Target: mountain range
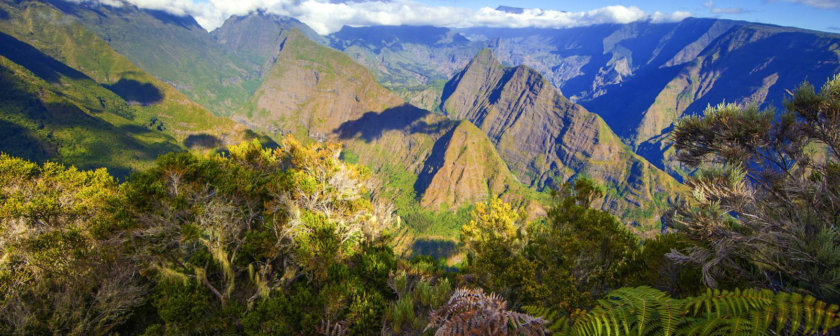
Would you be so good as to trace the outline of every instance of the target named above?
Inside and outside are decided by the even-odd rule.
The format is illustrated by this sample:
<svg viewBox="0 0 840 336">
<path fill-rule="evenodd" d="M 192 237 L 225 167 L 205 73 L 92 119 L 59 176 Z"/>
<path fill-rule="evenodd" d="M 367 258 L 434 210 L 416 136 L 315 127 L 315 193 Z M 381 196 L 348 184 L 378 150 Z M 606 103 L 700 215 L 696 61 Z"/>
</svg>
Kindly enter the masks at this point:
<svg viewBox="0 0 840 336">
<path fill-rule="evenodd" d="M 627 24 L 609 24 L 565 29 L 497 28 L 452 29 L 432 27 L 347 27 L 329 36 L 332 46 L 347 53 L 370 69 L 384 86 L 402 95 L 406 100 L 431 110 L 439 109 L 441 101 L 429 97 L 441 97 L 444 83 L 468 63 L 479 50 L 488 47 L 501 62 L 512 65 L 526 65 L 540 73 L 572 101 L 601 116 L 620 138 L 638 154 L 677 177 L 685 173 L 672 161 L 673 153 L 666 139 L 673 123 L 683 116 L 702 114 L 706 107 L 725 101 L 782 109 L 787 89 L 795 87 L 806 80 L 821 84 L 840 70 L 840 35 L 772 25 L 714 19 L 689 18 L 677 23 L 638 22 Z"/>
<path fill-rule="evenodd" d="M 328 36 L 320 36 L 298 20 L 258 11 L 245 16 L 232 16 L 220 28 L 208 33 L 194 19 L 128 5 L 112 6 L 91 2 L 1 0 L 0 5 L 0 80 L 4 89 L 0 94 L 0 151 L 40 162 L 52 160 L 87 168 L 105 166 L 123 178 L 163 153 L 192 149 L 212 150 L 240 140 L 257 139 L 268 146 L 290 134 L 304 141 L 336 141 L 344 144 L 343 160 L 368 166 L 375 176 L 371 196 L 394 201 L 413 236 L 451 241 L 457 233 L 457 215 L 474 203 L 494 195 L 526 207 L 533 215 L 550 206 L 550 190 L 584 176 L 596 179 L 607 191 L 597 205 L 617 215 L 641 233 L 659 231 L 659 215 L 685 188 L 677 181 L 687 172 L 675 162 L 667 135 L 674 122 L 683 116 L 702 113 L 706 106 L 724 101 L 781 107 L 787 90 L 807 79 L 820 83 L 840 69 L 840 35 L 727 20 L 689 19 L 676 23 L 611 24 L 565 29 L 451 28 L 398 26 L 348 27 Z M 428 222 L 451 222 L 445 230 L 430 226 Z"/>
</svg>

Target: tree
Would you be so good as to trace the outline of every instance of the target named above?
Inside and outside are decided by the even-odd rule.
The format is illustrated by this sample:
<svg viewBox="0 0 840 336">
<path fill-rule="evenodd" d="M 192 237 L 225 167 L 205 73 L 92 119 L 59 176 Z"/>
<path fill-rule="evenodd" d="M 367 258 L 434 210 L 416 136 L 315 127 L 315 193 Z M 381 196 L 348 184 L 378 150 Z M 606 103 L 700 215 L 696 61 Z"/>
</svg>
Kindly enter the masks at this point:
<svg viewBox="0 0 840 336">
<path fill-rule="evenodd" d="M 621 286 L 627 279 L 633 259 L 639 248 L 639 239 L 612 215 L 607 212 L 591 208 L 591 203 L 602 196 L 602 192 L 595 182 L 586 178 L 580 178 L 573 184 L 566 184 L 559 190 L 554 192 L 555 205 L 547 214 L 546 225 L 533 225 L 529 231 L 530 242 L 525 254 L 537 263 L 538 279 L 545 285 L 535 303 L 556 307 L 561 307 L 570 313 L 575 309 L 588 307 L 598 298 L 610 290 Z"/>
<path fill-rule="evenodd" d="M 536 305 L 558 307 L 569 312 L 594 304 L 594 300 L 612 289 L 617 288 L 627 279 L 634 256 L 638 249 L 638 239 L 614 217 L 606 212 L 590 208 L 591 202 L 600 197 L 601 192 L 593 181 L 583 178 L 554 192 L 555 206 L 550 210 L 544 222 L 535 222 L 527 225 L 523 224 L 525 214 L 494 198 L 486 205 L 477 205 L 473 221 L 462 229 L 462 241 L 468 253 L 468 264 L 464 272 L 470 275 L 476 284 L 486 289 L 500 293 L 509 299 L 514 307 L 522 305 Z"/>
<path fill-rule="evenodd" d="M 132 177 L 126 186 L 129 218 L 135 223 L 136 260 L 155 281 L 157 294 L 154 303 L 169 332 L 208 330 L 260 333 L 307 331 L 322 323 L 347 325 L 352 333 L 365 333 L 377 329 L 386 306 L 385 297 L 390 293 L 385 280 L 395 264 L 395 257 L 389 246 L 389 232 L 396 220 L 388 206 L 370 203 L 364 184 L 366 170 L 339 161 L 340 146 L 335 144 L 316 144 L 305 146 L 288 137 L 278 148 L 264 149 L 255 141 L 229 147 L 228 153 L 201 157 L 191 153 L 169 154 L 159 158 L 156 167 Z M 192 307 L 207 307 L 196 312 Z"/>
<path fill-rule="evenodd" d="M 122 248 L 126 242 L 125 233 L 112 216 L 121 201 L 116 182 L 105 170 L 83 171 L 53 163 L 45 163 L 42 167 L 30 162 L 0 154 L 0 334 L 37 334 L 96 335 L 108 334 L 128 319 L 134 309 L 142 304 L 147 291 L 136 275 L 137 270 Z"/>
<path fill-rule="evenodd" d="M 820 299 L 835 303 L 840 301 L 840 184 L 840 74 L 826 83 L 818 94 L 810 84 L 802 84 L 786 103 L 786 113 L 777 116 L 772 110 L 759 111 L 755 106 L 743 107 L 729 104 L 707 109 L 704 116 L 683 118 L 675 127 L 674 136 L 679 161 L 702 169 L 685 183 L 692 189 L 691 196 L 676 206 L 670 221 L 672 226 L 695 242 L 694 246 L 670 254 L 677 261 L 701 265 L 705 283 L 716 288 L 724 278 L 728 285 L 746 284 L 781 290 L 804 290 Z"/>
<path fill-rule="evenodd" d="M 514 306 L 531 300 L 530 293 L 536 291 L 536 265 L 522 253 L 528 242 L 526 235 L 527 228 L 525 223 L 526 215 L 523 209 L 517 209 L 497 198 L 492 198 L 486 203 L 476 204 L 471 221 L 461 229 L 461 242 L 467 255 L 467 259 L 464 271 L 466 281 L 505 296 L 514 302 Z"/>
</svg>

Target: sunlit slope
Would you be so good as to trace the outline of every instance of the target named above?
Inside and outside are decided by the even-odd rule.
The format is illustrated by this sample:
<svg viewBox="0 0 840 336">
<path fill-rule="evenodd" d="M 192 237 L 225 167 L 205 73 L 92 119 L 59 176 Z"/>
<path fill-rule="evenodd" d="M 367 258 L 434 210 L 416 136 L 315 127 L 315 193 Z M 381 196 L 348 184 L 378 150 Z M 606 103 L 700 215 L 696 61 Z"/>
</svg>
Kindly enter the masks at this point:
<svg viewBox="0 0 840 336">
<path fill-rule="evenodd" d="M 455 207 L 485 199 L 489 196 L 505 195 L 514 192 L 521 198 L 530 193 L 515 180 L 493 150 L 482 144 L 489 144 L 484 134 L 475 131 L 474 126 L 454 121 L 407 104 L 397 96 L 378 84 L 368 70 L 343 54 L 312 41 L 296 30 L 286 35 L 276 61 L 251 103 L 251 109 L 244 110 L 236 118 L 244 123 L 261 128 L 276 136 L 291 132 L 299 137 L 321 140 L 336 140 L 345 144 L 348 154 L 380 173 L 378 191 L 388 190 L 420 202 L 428 208 L 436 209 L 443 205 Z M 450 154 L 454 147 L 460 148 L 467 144 L 477 144 L 476 151 L 467 157 Z M 470 179 L 476 183 L 464 184 L 453 170 L 476 175 Z M 487 156 L 479 161 L 477 155 Z"/>
<path fill-rule="evenodd" d="M 513 67 L 504 66 L 494 57 L 489 49 L 485 49 L 476 56 L 464 70 L 447 83 L 442 101 L 442 110 L 454 118 L 469 120 L 486 133 L 514 174 L 524 183 L 540 190 L 554 188 L 569 180 L 582 176 L 592 177 L 607 187 L 607 197 L 602 206 L 628 220 L 633 220 L 648 227 L 654 226 L 659 214 L 668 201 L 660 195 L 674 195 L 679 186 L 675 180 L 637 155 L 617 137 L 601 118 L 567 99 L 536 71 L 525 66 Z"/>
<path fill-rule="evenodd" d="M 25 145 L 6 142 L 4 151 L 26 153 L 38 160 L 51 159 L 85 167 L 108 166 L 125 173 L 128 169 L 148 162 L 161 153 L 197 146 L 212 147 L 244 137 L 246 130 L 229 119 L 216 117 L 169 85 L 143 72 L 97 36 L 48 4 L 37 2 L 12 3 L 2 2 L 0 6 L 7 18 L 0 20 L 0 41 L 4 44 L 0 54 L 3 58 L 3 79 L 9 89 L 4 92 L 3 117 L 9 129 L 15 129 L 14 134 L 29 134 L 35 149 L 30 151 Z"/>
</svg>

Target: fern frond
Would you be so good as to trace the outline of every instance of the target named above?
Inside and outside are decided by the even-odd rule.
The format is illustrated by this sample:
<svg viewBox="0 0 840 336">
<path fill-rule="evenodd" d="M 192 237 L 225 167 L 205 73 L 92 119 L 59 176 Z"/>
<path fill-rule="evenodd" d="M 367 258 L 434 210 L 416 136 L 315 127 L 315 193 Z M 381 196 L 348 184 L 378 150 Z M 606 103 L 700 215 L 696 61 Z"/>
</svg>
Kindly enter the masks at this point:
<svg viewBox="0 0 840 336">
<path fill-rule="evenodd" d="M 599 305 L 575 321 L 567 334 L 576 335 L 735 335 L 798 334 L 806 335 L 825 334 L 840 325 L 840 307 L 819 301 L 812 297 L 793 293 L 774 293 L 768 290 L 747 289 L 730 291 L 709 289 L 704 295 L 680 300 L 672 299 L 664 292 L 647 287 L 618 289 L 608 294 L 607 299 L 599 301 Z"/>
<path fill-rule="evenodd" d="M 638 287 L 636 288 L 621 288 L 608 294 L 608 299 L 599 301 L 599 306 L 577 320 L 572 329 L 572 334 L 583 335 L 642 335 L 659 334 L 667 336 L 675 334 L 677 326 L 681 323 L 683 313 L 679 302 L 669 297 L 666 293 L 647 287 Z"/>
<path fill-rule="evenodd" d="M 825 309 L 826 304 L 810 296 L 805 296 L 795 293 L 777 293 L 767 290 L 746 289 L 730 291 L 710 290 L 704 295 L 686 300 L 687 310 L 693 317 L 704 319 L 706 325 L 713 325 L 712 320 L 730 320 L 720 325 L 726 325 L 730 333 L 760 334 L 772 327 L 777 334 L 786 331 L 793 333 L 810 334 L 827 331 L 840 325 L 840 317 L 835 310 Z M 740 324 L 739 320 L 746 320 L 748 324 Z M 705 315 L 698 314 L 705 310 Z"/>
<path fill-rule="evenodd" d="M 527 314 L 532 316 L 541 318 L 546 321 L 546 328 L 551 331 L 555 335 L 564 335 L 568 333 L 570 322 L 570 318 L 564 314 L 550 308 L 535 306 L 524 306 L 520 308 Z"/>
</svg>

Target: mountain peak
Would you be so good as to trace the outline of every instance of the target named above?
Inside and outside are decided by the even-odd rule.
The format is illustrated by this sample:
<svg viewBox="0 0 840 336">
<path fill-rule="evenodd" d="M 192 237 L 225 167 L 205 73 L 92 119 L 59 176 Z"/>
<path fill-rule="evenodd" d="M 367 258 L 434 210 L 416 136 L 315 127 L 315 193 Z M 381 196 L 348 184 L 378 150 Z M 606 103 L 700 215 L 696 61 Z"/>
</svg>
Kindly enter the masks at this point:
<svg viewBox="0 0 840 336">
<path fill-rule="evenodd" d="M 525 9 L 523 8 L 500 5 L 494 10 L 513 14 L 523 14 Z"/>
<path fill-rule="evenodd" d="M 538 72 L 526 66 L 509 67 L 502 65 L 493 56 L 490 50 L 484 49 L 475 57 L 467 68 L 446 84 L 441 106 L 444 112 L 456 119 L 468 120 L 484 132 L 494 145 L 500 156 L 520 182 L 538 189 L 554 188 L 580 174 L 592 176 L 622 191 L 603 202 L 603 208 L 622 215 L 642 204 L 656 204 L 656 195 L 650 191 L 659 188 L 673 189 L 676 181 L 632 153 L 600 118 L 568 100 Z M 650 218 L 636 218 L 652 226 L 655 222 Z"/>
<path fill-rule="evenodd" d="M 483 48 L 471 61 L 467 67 L 467 70 L 476 66 L 485 67 L 500 66 L 501 62 L 495 57 L 491 49 L 487 48 Z"/>
<path fill-rule="evenodd" d="M 325 40 L 310 28 L 296 19 L 264 11 L 254 11 L 244 16 L 234 16 L 226 20 L 224 24 L 212 33 L 218 42 L 233 52 L 256 60 L 258 64 L 264 64 L 272 59 L 277 52 L 283 39 L 293 31 L 305 38 L 324 44 Z"/>
</svg>

